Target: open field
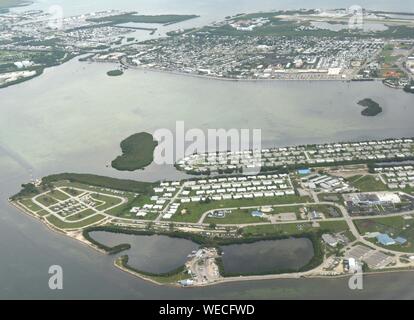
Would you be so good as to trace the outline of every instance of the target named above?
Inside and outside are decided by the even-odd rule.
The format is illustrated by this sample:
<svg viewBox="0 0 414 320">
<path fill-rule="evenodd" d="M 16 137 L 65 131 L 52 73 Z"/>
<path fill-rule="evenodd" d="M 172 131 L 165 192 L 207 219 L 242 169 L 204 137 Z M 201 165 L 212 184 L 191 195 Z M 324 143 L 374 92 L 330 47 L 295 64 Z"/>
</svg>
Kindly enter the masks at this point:
<svg viewBox="0 0 414 320">
<path fill-rule="evenodd" d="M 36 204 L 30 199 L 23 199 L 19 201 L 22 205 L 28 209 L 33 212 L 37 212 L 42 210 L 43 209 Z"/>
<path fill-rule="evenodd" d="M 311 202 L 310 197 L 302 197 L 293 195 L 291 196 L 272 197 L 266 198 L 245 199 L 237 200 L 232 200 L 214 201 L 207 203 L 196 203 L 182 204 L 179 209 L 177 214 L 173 216 L 172 220 L 179 222 L 197 222 L 205 212 L 216 209 L 229 208 L 256 207 L 255 206 L 259 207 L 269 205 L 287 204 L 294 203 L 307 203 Z M 184 209 L 188 210 L 186 214 L 181 214 L 181 211 Z"/>
<path fill-rule="evenodd" d="M 404 252 L 414 252 L 414 220 L 412 219 L 407 220 L 402 217 L 384 217 L 386 218 L 368 219 L 360 220 L 356 220 L 355 223 L 361 235 L 371 232 L 377 232 L 389 234 L 388 235 L 393 238 L 400 237 L 407 239 L 407 243 L 404 245 L 396 245 L 386 246 L 387 249 Z M 370 239 L 374 243 L 381 246 L 375 239 Z"/>
<path fill-rule="evenodd" d="M 110 196 L 99 194 L 92 194 L 91 197 L 99 202 L 103 202 L 103 203 L 95 207 L 97 210 L 102 211 L 103 211 L 116 205 L 121 203 L 122 202 L 121 199 L 112 197 Z"/>
<path fill-rule="evenodd" d="M 53 190 L 48 194 L 52 197 L 57 200 L 63 201 L 69 199 L 70 197 L 64 193 L 58 190 L 55 189 Z"/>
<path fill-rule="evenodd" d="M 227 213 L 225 218 L 211 218 L 207 217 L 204 221 L 204 223 L 226 224 L 241 224 L 258 223 L 265 222 L 268 220 L 258 217 L 254 217 L 250 214 L 252 210 L 240 209 L 236 209 L 238 210 L 234 210 L 230 213 Z"/>
<path fill-rule="evenodd" d="M 319 228 L 312 227 L 312 223 L 306 222 L 300 223 L 302 222 L 287 224 L 266 225 L 254 226 L 250 226 L 243 228 L 243 235 L 249 236 L 256 235 L 299 235 L 304 233 L 313 232 L 317 232 L 323 230 L 327 232 L 331 232 L 335 233 L 349 230 L 347 223 L 344 221 L 336 221 L 334 222 L 319 222 L 320 226 Z"/>
<path fill-rule="evenodd" d="M 47 207 L 48 207 L 57 203 L 59 202 L 48 194 L 50 194 L 51 193 L 44 195 L 43 195 L 37 198 L 36 200 L 43 205 Z"/>
<path fill-rule="evenodd" d="M 51 175 L 43 178 L 43 183 L 52 183 L 68 181 L 72 183 L 79 183 L 84 185 L 122 191 L 140 193 L 146 193 L 150 192 L 154 184 L 152 183 L 141 182 L 132 180 L 120 179 L 88 174 L 64 173 L 63 174 Z"/>
<path fill-rule="evenodd" d="M 106 217 L 102 215 L 100 215 L 99 214 L 79 222 L 69 223 L 70 222 L 65 222 L 56 217 L 52 215 L 46 218 L 47 221 L 56 227 L 60 229 L 76 229 L 83 228 L 89 225 L 93 224 L 102 220 Z"/>
<path fill-rule="evenodd" d="M 369 175 L 363 176 L 360 175 L 349 178 L 348 180 L 352 186 L 353 186 L 363 192 L 388 191 L 388 187 L 384 184 L 382 183 L 380 179 L 371 175 Z"/>
<path fill-rule="evenodd" d="M 65 219 L 68 221 L 75 221 L 83 219 L 92 215 L 96 213 L 94 210 L 90 209 L 87 209 L 85 210 L 70 216 Z"/>
</svg>

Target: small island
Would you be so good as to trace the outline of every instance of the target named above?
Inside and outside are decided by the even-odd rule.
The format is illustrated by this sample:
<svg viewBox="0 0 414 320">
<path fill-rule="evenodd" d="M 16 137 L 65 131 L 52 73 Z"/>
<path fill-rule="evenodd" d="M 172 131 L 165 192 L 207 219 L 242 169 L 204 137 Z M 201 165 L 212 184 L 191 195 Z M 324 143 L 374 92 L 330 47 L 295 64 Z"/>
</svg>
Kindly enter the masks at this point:
<svg viewBox="0 0 414 320">
<path fill-rule="evenodd" d="M 375 116 L 381 113 L 382 111 L 382 107 L 376 102 L 371 99 L 367 98 L 358 102 L 358 105 L 365 107 L 367 107 L 360 113 L 364 116 Z"/>
<path fill-rule="evenodd" d="M 113 77 L 119 76 L 123 75 L 123 71 L 118 69 L 116 70 L 112 70 L 107 72 L 107 75 Z"/>
<path fill-rule="evenodd" d="M 133 171 L 145 168 L 147 166 L 152 163 L 153 159 L 153 153 L 158 144 L 158 142 L 154 140 L 152 135 L 146 132 L 142 132 L 133 135 L 121 142 L 122 155 L 118 157 L 112 161 L 112 167 L 120 171 Z"/>
</svg>

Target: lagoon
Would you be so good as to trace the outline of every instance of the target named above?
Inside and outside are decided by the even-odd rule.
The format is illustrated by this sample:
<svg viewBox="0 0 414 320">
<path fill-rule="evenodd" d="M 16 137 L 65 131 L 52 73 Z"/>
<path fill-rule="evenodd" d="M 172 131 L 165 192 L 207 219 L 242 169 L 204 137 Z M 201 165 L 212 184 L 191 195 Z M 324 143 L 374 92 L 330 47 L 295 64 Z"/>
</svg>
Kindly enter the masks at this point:
<svg viewBox="0 0 414 320">
<path fill-rule="evenodd" d="M 285 272 L 298 270 L 306 266 L 311 260 L 314 255 L 314 250 L 312 241 L 306 238 L 301 238 L 293 239 L 273 240 L 259 241 L 250 243 L 221 246 L 223 267 L 226 274 L 237 275 L 248 275 L 255 274 L 259 275 Z"/>
</svg>

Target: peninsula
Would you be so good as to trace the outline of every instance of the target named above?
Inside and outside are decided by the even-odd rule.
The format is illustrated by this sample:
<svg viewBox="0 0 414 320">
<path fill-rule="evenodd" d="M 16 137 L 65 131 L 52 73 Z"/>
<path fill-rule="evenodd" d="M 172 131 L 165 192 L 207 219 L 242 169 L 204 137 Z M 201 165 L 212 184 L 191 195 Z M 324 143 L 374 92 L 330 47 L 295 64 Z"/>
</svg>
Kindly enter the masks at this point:
<svg viewBox="0 0 414 320">
<path fill-rule="evenodd" d="M 313 277 L 335 277 L 348 276 L 361 268 L 366 272 L 391 272 L 397 270 L 413 270 L 414 263 L 414 140 L 410 138 L 290 147 L 262 151 L 264 159 L 269 154 L 295 161 L 288 166 L 274 166 L 254 175 L 232 174 L 221 174 L 213 170 L 218 164 L 209 157 L 202 157 L 212 162 L 208 174 L 197 178 L 149 183 L 83 174 L 63 174 L 50 176 L 24 184 L 22 191 L 10 199 L 10 203 L 26 213 L 40 220 L 53 230 L 74 238 L 98 250 L 109 254 L 120 253 L 131 247 L 128 243 L 110 246 L 95 239 L 97 233 L 145 236 L 161 235 L 165 237 L 186 239 L 199 246 L 180 267 L 165 273 L 155 273 L 151 270 L 140 270 L 130 262 L 127 253 L 114 260 L 114 264 L 122 270 L 157 284 L 183 286 L 202 286 L 231 281 L 243 281 L 263 279 Z M 306 257 L 302 256 L 301 262 L 290 265 L 281 265 L 276 261 L 269 266 L 260 254 L 266 248 L 283 245 L 285 241 L 306 249 Z M 256 261 L 257 269 L 232 270 L 231 255 L 223 254 L 244 245 L 248 258 Z M 203 163 L 194 155 L 183 160 L 187 167 L 209 167 L 209 162 Z M 134 163 L 131 157 L 127 162 L 129 167 Z"/>
</svg>

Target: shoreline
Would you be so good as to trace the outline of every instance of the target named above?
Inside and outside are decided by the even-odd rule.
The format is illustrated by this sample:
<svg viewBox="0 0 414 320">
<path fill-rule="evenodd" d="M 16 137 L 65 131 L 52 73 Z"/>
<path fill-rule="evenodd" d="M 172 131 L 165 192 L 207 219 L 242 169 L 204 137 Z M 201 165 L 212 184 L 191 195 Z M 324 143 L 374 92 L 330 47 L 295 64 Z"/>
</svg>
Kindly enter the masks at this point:
<svg viewBox="0 0 414 320">
<path fill-rule="evenodd" d="M 275 82 L 291 81 L 306 82 L 343 82 L 347 83 L 356 82 L 382 82 L 385 78 L 373 78 L 368 80 L 348 79 L 331 79 L 327 78 L 323 79 L 281 79 L 277 78 L 273 79 L 240 79 L 221 77 L 195 74 L 183 72 L 182 71 L 166 70 L 154 68 L 148 68 L 136 66 L 131 65 L 121 60 L 120 59 L 119 63 L 128 69 L 136 70 L 141 71 L 145 71 L 158 73 L 175 75 L 180 76 L 210 80 L 222 81 L 237 82 L 245 82 L 249 83 L 260 82 L 266 83 Z M 107 63 L 115 63 L 109 61 Z"/>
<path fill-rule="evenodd" d="M 115 258 L 113 264 L 117 269 L 146 281 L 148 281 L 159 286 L 166 286 L 180 288 L 195 288 L 212 286 L 225 283 L 248 281 L 259 281 L 285 279 L 338 279 L 351 277 L 352 275 L 348 274 L 330 275 L 322 275 L 312 274 L 320 268 L 324 263 L 311 270 L 295 273 L 270 274 L 266 275 L 251 275 L 232 277 L 222 277 L 218 280 L 208 283 L 186 287 L 182 286 L 177 283 L 162 283 L 142 274 L 123 266 L 119 265 L 117 262 L 117 258 Z M 53 226 L 40 216 L 35 216 L 22 206 L 17 204 L 14 202 L 9 200 L 9 204 L 26 215 L 40 222 L 48 229 L 58 234 L 66 236 L 71 239 L 102 254 L 109 255 L 107 252 L 99 248 L 87 240 L 82 235 L 82 231 L 64 231 Z M 395 270 L 391 267 L 387 270 L 375 271 L 370 271 L 363 274 L 365 275 L 375 275 L 391 273 L 414 272 L 414 268 L 410 268 Z"/>
</svg>

